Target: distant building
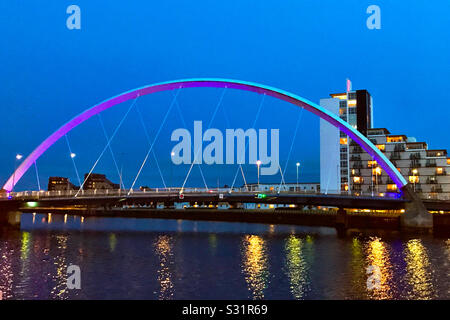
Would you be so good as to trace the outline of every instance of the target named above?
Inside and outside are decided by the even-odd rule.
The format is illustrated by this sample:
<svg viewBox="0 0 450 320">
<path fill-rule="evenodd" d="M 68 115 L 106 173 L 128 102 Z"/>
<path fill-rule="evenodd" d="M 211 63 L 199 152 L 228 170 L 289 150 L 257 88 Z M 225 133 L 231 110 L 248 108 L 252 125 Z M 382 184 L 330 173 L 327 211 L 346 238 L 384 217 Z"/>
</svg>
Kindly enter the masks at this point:
<svg viewBox="0 0 450 320">
<path fill-rule="evenodd" d="M 106 178 L 106 175 L 102 174 L 91 173 L 90 175 L 85 173 L 84 178 L 85 182 L 83 188 L 84 190 L 103 189 L 119 189 L 119 184 L 116 184 L 112 182 Z"/>
<path fill-rule="evenodd" d="M 76 186 L 70 182 L 68 178 L 64 177 L 49 177 L 48 184 L 48 191 L 59 191 L 76 190 L 80 188 Z"/>
<path fill-rule="evenodd" d="M 278 183 L 259 183 L 261 184 L 253 183 L 246 184 L 241 187 L 241 191 L 252 191 L 273 192 L 278 192 L 278 190 L 286 192 L 309 192 L 313 193 L 320 192 L 320 183 L 284 183 L 280 185 L 279 181 Z"/>
</svg>

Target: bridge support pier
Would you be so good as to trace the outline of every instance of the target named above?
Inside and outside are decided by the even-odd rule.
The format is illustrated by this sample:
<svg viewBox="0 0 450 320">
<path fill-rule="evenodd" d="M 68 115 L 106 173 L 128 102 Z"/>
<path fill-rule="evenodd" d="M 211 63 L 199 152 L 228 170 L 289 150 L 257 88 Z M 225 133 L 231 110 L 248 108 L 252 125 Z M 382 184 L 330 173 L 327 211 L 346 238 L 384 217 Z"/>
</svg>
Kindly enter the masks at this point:
<svg viewBox="0 0 450 320">
<path fill-rule="evenodd" d="M 413 190 L 410 183 L 402 188 L 403 195 L 409 201 L 405 207 L 405 213 L 401 217 L 401 229 L 404 231 L 408 231 L 431 230 L 433 227 L 433 216 L 428 212 L 423 203 L 421 199 Z"/>
<path fill-rule="evenodd" d="M 337 231 L 338 237 L 345 237 L 347 233 L 348 223 L 348 219 L 347 212 L 345 209 L 341 208 L 339 208 L 337 214 L 335 225 L 335 227 Z"/>
</svg>

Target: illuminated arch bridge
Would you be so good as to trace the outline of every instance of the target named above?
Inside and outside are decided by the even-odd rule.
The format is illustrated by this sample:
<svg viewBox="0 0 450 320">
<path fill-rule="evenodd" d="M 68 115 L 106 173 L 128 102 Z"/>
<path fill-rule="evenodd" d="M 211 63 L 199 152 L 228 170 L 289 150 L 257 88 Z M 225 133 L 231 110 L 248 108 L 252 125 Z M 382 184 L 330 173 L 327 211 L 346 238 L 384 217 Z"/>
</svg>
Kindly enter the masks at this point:
<svg viewBox="0 0 450 320">
<path fill-rule="evenodd" d="M 2 188 L 8 192 L 12 190 L 19 180 L 44 152 L 56 142 L 70 131 L 83 122 L 109 108 L 126 101 L 150 94 L 163 91 L 197 87 L 226 88 L 253 92 L 270 96 L 285 101 L 302 108 L 318 116 L 339 129 L 360 145 L 366 152 L 370 154 L 385 171 L 398 187 L 400 191 L 407 185 L 407 181 L 381 151 L 361 133 L 333 113 L 310 101 L 301 97 L 286 91 L 256 83 L 236 80 L 209 78 L 195 78 L 158 83 L 131 90 L 108 99 L 86 110 L 62 126 L 41 143 L 20 165 L 10 177 Z"/>
</svg>

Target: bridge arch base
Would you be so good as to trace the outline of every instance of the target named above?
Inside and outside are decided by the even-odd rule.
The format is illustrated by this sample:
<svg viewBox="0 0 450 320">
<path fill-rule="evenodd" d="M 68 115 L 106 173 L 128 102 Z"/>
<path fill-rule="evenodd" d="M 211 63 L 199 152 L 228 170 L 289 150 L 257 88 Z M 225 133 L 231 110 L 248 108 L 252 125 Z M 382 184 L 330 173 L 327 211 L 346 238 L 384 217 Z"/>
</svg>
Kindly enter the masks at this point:
<svg viewBox="0 0 450 320">
<path fill-rule="evenodd" d="M 412 230 L 417 231 L 417 229 L 431 230 L 433 227 L 433 217 L 431 213 L 429 213 L 418 194 L 414 192 L 412 187 L 409 183 L 401 189 L 405 199 L 409 200 L 405 206 L 405 212 L 402 214 L 400 222 L 401 224 L 401 228 L 403 231 Z"/>
</svg>

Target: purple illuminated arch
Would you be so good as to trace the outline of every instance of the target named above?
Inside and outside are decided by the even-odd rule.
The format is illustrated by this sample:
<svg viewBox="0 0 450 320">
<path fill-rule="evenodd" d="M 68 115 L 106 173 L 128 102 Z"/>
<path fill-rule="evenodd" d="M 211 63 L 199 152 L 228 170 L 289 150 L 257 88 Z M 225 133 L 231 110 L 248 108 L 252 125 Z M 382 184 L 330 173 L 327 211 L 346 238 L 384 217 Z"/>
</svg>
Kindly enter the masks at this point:
<svg viewBox="0 0 450 320">
<path fill-rule="evenodd" d="M 404 187 L 407 183 L 405 179 L 398 171 L 394 165 L 387 159 L 383 153 L 362 134 L 347 123 L 331 112 L 312 102 L 291 93 L 275 88 L 255 83 L 236 80 L 209 78 L 195 78 L 158 83 L 146 86 L 126 92 L 106 100 L 86 110 L 62 126 L 41 143 L 20 165 L 7 181 L 3 187 L 7 191 L 11 191 L 20 179 L 29 168 L 46 150 L 67 133 L 80 124 L 95 115 L 113 106 L 137 97 L 157 92 L 182 88 L 202 87 L 223 88 L 229 88 L 265 94 L 301 107 L 318 116 L 336 127 L 358 143 L 365 151 L 369 153 L 386 172 L 398 187 L 400 189 Z"/>
</svg>

